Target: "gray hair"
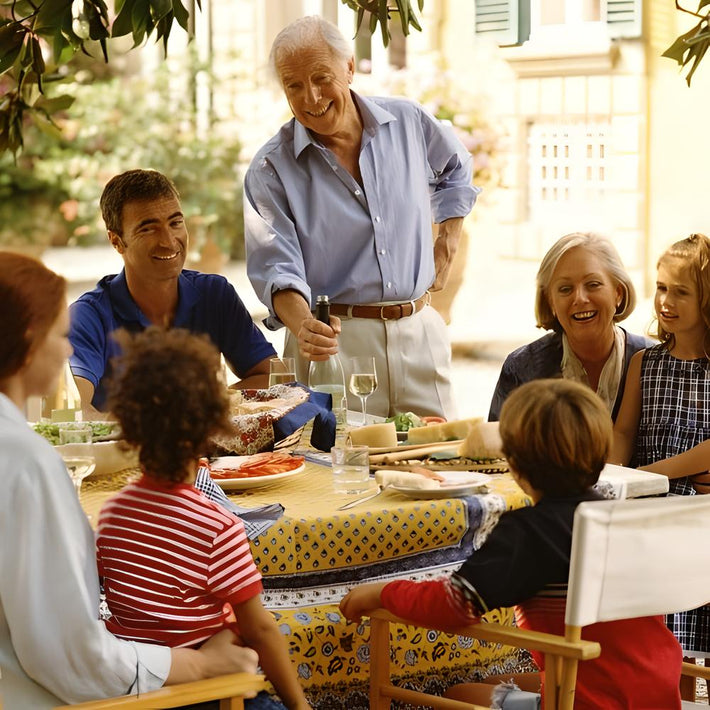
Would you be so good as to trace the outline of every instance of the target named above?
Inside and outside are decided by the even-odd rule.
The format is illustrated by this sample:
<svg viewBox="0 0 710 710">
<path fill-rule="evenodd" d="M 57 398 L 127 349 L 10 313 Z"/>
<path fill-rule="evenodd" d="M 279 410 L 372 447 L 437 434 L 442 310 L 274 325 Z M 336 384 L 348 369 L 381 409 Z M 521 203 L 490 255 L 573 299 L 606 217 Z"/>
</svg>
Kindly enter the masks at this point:
<svg viewBox="0 0 710 710">
<path fill-rule="evenodd" d="M 623 292 L 622 298 L 613 318 L 613 322 L 620 322 L 632 313 L 636 304 L 636 292 L 630 277 L 627 272 L 615 247 L 608 239 L 598 234 L 575 232 L 561 237 L 548 251 L 542 259 L 536 278 L 535 316 L 537 326 L 549 330 L 560 332 L 562 328 L 550 305 L 548 291 L 553 274 L 561 257 L 574 247 L 583 247 L 601 259 L 615 285 L 621 285 Z"/>
<path fill-rule="evenodd" d="M 271 49 L 269 59 L 269 66 L 273 75 L 278 79 L 277 62 L 285 56 L 292 55 L 304 48 L 311 46 L 316 43 L 323 42 L 328 45 L 337 58 L 347 61 L 353 56 L 353 49 L 336 25 L 319 16 L 312 15 L 300 18 L 291 23 L 281 30 L 274 40 Z"/>
</svg>

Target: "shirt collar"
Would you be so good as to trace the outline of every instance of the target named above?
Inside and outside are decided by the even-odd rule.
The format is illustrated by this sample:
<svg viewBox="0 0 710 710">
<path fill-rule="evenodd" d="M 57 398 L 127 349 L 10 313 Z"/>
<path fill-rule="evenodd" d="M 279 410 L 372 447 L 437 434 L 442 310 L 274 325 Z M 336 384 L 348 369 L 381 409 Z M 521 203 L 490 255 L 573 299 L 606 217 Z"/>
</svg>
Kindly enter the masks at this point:
<svg viewBox="0 0 710 710">
<path fill-rule="evenodd" d="M 360 112 L 363 122 L 363 130 L 372 136 L 381 125 L 397 120 L 394 115 L 374 102 L 351 91 L 352 96 Z M 294 118 L 294 134 L 293 141 L 294 155 L 297 159 L 309 144 L 319 149 L 323 147 L 302 124 Z"/>
<path fill-rule="evenodd" d="M 137 322 L 146 327 L 150 325 L 147 319 L 133 299 L 128 289 L 125 274 L 125 268 L 119 274 L 112 278 L 109 286 L 111 299 L 114 309 L 123 322 Z M 199 293 L 184 271 L 178 276 L 178 304 L 173 323 L 173 327 L 180 327 L 188 323 L 191 310 L 199 298 Z"/>
</svg>

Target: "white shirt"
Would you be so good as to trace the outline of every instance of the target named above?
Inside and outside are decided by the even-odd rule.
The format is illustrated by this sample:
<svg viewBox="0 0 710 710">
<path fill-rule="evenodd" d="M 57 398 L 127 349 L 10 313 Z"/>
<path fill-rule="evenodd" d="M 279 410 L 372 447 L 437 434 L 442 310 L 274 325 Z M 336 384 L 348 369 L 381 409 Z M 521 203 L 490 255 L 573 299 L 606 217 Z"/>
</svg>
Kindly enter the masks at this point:
<svg viewBox="0 0 710 710">
<path fill-rule="evenodd" d="M 0 394 L 0 577 L 0 698 L 4 710 L 48 709 L 62 703 L 71 703 L 156 689 L 162 686 L 170 668 L 170 649 L 119 640 L 108 632 L 99 617 L 99 585 L 96 564 L 94 535 L 81 507 L 61 459 L 52 446 L 28 427 L 22 414 L 10 399 Z"/>
</svg>

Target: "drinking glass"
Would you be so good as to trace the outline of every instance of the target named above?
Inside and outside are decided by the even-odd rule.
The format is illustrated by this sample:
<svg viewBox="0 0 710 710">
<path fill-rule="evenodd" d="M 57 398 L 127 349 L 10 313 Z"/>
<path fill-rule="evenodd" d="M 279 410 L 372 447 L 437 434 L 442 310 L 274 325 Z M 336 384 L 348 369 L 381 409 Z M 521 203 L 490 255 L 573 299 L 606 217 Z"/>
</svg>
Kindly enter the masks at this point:
<svg viewBox="0 0 710 710">
<path fill-rule="evenodd" d="M 88 422 L 63 422 L 58 425 L 59 445 L 70 444 L 91 444 L 93 431 Z"/>
<path fill-rule="evenodd" d="M 296 375 L 295 358 L 291 357 L 286 357 L 280 358 L 271 358 L 269 362 L 270 369 L 269 380 L 269 387 L 279 384 L 283 384 L 296 381 Z"/>
<path fill-rule="evenodd" d="M 375 358 L 370 356 L 359 356 L 351 359 L 351 373 L 349 383 L 349 389 L 352 394 L 356 395 L 360 398 L 362 407 L 362 425 L 367 424 L 366 405 L 367 398 L 377 389 L 377 377 L 375 363 Z"/>
<path fill-rule="evenodd" d="M 73 483 L 78 497 L 80 497 L 81 488 L 83 479 L 92 473 L 95 468 L 95 458 L 92 456 L 78 456 L 64 455 L 62 457 L 68 472 Z"/>
<path fill-rule="evenodd" d="M 336 493 L 351 494 L 359 494 L 368 489 L 370 480 L 369 475 L 369 447 L 364 445 L 346 445 L 331 447 L 331 454 L 334 490 Z"/>
</svg>

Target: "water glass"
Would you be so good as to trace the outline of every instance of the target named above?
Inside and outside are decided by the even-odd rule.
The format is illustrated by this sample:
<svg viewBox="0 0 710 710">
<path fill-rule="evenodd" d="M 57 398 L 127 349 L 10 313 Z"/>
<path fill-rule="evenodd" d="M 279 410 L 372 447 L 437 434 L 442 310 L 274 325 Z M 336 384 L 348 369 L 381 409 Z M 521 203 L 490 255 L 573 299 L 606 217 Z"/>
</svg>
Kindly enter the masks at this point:
<svg viewBox="0 0 710 710">
<path fill-rule="evenodd" d="M 92 443 L 92 428 L 88 422 L 64 422 L 58 425 L 59 437 L 59 441 L 60 445 L 81 443 L 86 444 Z"/>
<path fill-rule="evenodd" d="M 279 384 L 284 384 L 296 381 L 296 373 L 295 358 L 291 357 L 287 357 L 279 358 L 270 358 L 269 364 L 270 368 L 269 381 L 269 387 Z"/>
<path fill-rule="evenodd" d="M 334 489 L 335 493 L 352 494 L 359 494 L 369 488 L 370 481 L 369 472 L 369 447 L 364 445 L 345 446 L 335 446 L 331 450 Z"/>
</svg>

